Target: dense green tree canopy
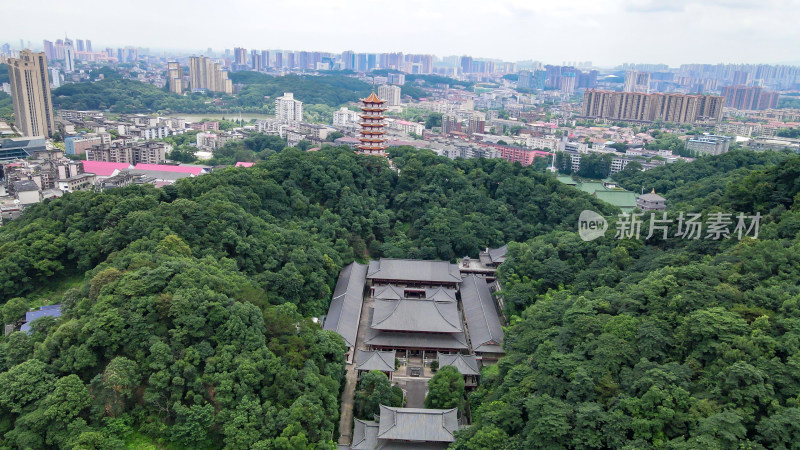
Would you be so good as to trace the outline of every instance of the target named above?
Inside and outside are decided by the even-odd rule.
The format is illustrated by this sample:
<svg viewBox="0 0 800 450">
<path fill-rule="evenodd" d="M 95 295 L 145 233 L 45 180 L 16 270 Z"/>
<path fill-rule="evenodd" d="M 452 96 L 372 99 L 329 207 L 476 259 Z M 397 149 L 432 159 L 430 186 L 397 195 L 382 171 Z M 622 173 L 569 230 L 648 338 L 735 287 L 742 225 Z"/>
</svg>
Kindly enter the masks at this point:
<svg viewBox="0 0 800 450">
<path fill-rule="evenodd" d="M 580 210 L 592 207 L 611 215 L 616 210 L 535 171 L 500 160 L 451 160 L 409 148 L 392 149 L 395 172 L 384 158 L 356 155 L 348 148 L 326 147 L 316 153 L 283 148 L 283 142 L 267 136 L 255 136 L 239 144 L 255 153 L 283 149 L 250 168 L 230 168 L 158 189 L 151 186 L 132 186 L 100 193 L 76 192 L 29 208 L 22 217 L 1 227 L 0 296 L 3 317 L 18 318 L 30 306 L 38 285 L 66 275 L 83 275 L 85 281 L 62 295 L 63 317 L 36 320 L 32 336 L 18 332 L 0 340 L 0 446 L 31 447 L 117 448 L 126 441 L 143 437 L 165 444 L 179 443 L 188 447 L 273 448 L 330 447 L 335 437 L 345 347 L 339 335 L 323 331 L 308 318 L 325 313 L 339 269 L 355 259 L 383 256 L 453 259 L 513 240 L 521 241 L 552 230 L 573 229 Z M 381 374 L 371 388 L 362 384 L 364 412 L 384 403 L 399 405 L 403 398 L 396 388 L 387 390 Z"/>
<path fill-rule="evenodd" d="M 555 231 L 509 247 L 508 259 L 499 269 L 506 312 L 512 324 L 504 340 L 507 356 L 483 375 L 483 384 L 471 397 L 475 425 L 459 433 L 455 448 L 477 448 L 492 438 L 494 448 L 792 448 L 800 430 L 797 421 L 800 380 L 797 375 L 800 260 L 800 157 L 781 154 L 757 154 L 737 152 L 685 164 L 673 164 L 643 173 L 625 173 L 623 184 L 648 182 L 667 191 L 668 205 L 708 214 L 715 211 L 738 211 L 763 214 L 759 238 L 687 241 L 677 238 L 648 242 L 604 238 L 583 243 L 574 233 Z"/>
<path fill-rule="evenodd" d="M 579 213 L 590 208 L 610 218 L 620 211 L 531 168 L 498 160 L 451 160 L 411 148 L 391 149 L 394 170 L 384 158 L 356 155 L 347 148 L 326 147 L 314 153 L 284 148 L 250 168 L 230 168 L 163 187 L 135 186 L 98 193 L 76 192 L 38 204 L 0 229 L 0 300 L 3 318 L 22 315 L 43 283 L 70 275 L 84 279 L 61 297 L 64 316 L 35 322 L 31 336 L 17 331 L 0 342 L 0 447 L 118 448 L 135 437 L 194 448 L 328 448 L 334 445 L 345 348 L 337 334 L 323 331 L 310 319 L 325 313 L 337 275 L 343 264 L 378 256 L 453 259 L 511 242 L 500 276 L 508 328 L 505 341 L 507 357 L 482 373 L 483 385 L 468 399 L 475 425 L 459 433 L 456 448 L 652 448 L 729 448 L 741 444 L 754 448 L 791 448 L 797 440 L 800 379 L 797 374 L 800 259 L 800 157 L 779 153 L 732 153 L 652 170 L 617 174 L 624 186 L 653 185 L 667 196 L 670 206 L 706 213 L 717 211 L 761 212 L 760 239 L 619 241 L 611 235 L 586 243 L 575 232 Z M 460 381 L 443 367 L 432 384 L 436 405 L 451 405 Z M 379 379 L 362 388 L 365 407 L 399 397 Z M 256 137 L 242 145 L 254 152 L 277 151 L 282 142 Z"/>
<path fill-rule="evenodd" d="M 428 382 L 429 391 L 425 401 L 426 408 L 443 409 L 458 408 L 463 411 L 464 407 L 465 383 L 463 377 L 454 366 L 445 366 L 439 370 Z"/>
</svg>

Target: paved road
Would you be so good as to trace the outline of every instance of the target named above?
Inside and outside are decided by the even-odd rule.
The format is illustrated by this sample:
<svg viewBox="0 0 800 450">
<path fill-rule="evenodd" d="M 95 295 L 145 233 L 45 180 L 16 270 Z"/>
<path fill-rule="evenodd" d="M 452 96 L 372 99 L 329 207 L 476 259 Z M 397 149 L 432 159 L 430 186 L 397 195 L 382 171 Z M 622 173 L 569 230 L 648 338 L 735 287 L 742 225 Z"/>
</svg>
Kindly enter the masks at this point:
<svg viewBox="0 0 800 450">
<path fill-rule="evenodd" d="M 340 435 L 338 443 L 349 445 L 352 439 L 353 412 L 354 398 L 354 394 L 356 386 L 357 378 L 354 365 L 346 365 L 346 382 L 342 397 L 340 412 L 340 423 L 339 425 Z"/>
<path fill-rule="evenodd" d="M 427 379 L 411 379 L 406 381 L 405 390 L 406 388 L 407 402 L 406 407 L 411 408 L 425 408 L 424 403 L 428 388 Z"/>
</svg>

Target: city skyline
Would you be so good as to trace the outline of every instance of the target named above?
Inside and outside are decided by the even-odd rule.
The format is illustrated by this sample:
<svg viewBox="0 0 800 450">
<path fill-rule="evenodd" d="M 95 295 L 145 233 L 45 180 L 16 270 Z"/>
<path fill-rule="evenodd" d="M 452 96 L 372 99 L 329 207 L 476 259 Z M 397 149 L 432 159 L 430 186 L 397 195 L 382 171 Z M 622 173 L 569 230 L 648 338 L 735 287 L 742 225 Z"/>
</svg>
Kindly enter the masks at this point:
<svg viewBox="0 0 800 450">
<path fill-rule="evenodd" d="M 230 14 L 209 14 L 203 3 L 182 1 L 158 5 L 161 12 L 158 16 L 150 15 L 147 0 L 138 8 L 127 10 L 125 17 L 111 20 L 85 0 L 73 1 L 69 7 L 47 4 L 41 0 L 32 0 L 23 4 L 7 4 L 3 9 L 12 15 L 25 13 L 33 8 L 40 10 L 36 21 L 11 23 L 4 27 L 0 41 L 17 45 L 21 39 L 32 42 L 37 49 L 42 40 L 62 35 L 91 39 L 95 48 L 135 45 L 157 51 L 180 51 L 199 54 L 210 48 L 218 52 L 236 47 L 251 49 L 289 49 L 340 53 L 346 50 L 368 53 L 394 52 L 433 54 L 439 56 L 462 55 L 511 61 L 539 60 L 549 64 L 567 61 L 591 61 L 598 67 L 612 67 L 624 63 L 664 63 L 674 67 L 681 64 L 727 62 L 733 63 L 800 64 L 795 51 L 800 45 L 800 31 L 790 23 L 800 12 L 800 3 L 783 0 L 717 0 L 709 2 L 648 0 L 616 0 L 599 3 L 584 0 L 563 4 L 509 0 L 487 4 L 475 2 L 443 2 L 432 4 L 411 0 L 384 6 L 360 0 L 337 4 L 315 0 L 295 3 L 265 4 L 242 0 L 227 3 Z M 385 32 L 364 40 L 364 27 L 376 22 Z M 120 33 L 126 26 L 141 30 L 144 24 L 148 32 L 141 34 Z"/>
</svg>

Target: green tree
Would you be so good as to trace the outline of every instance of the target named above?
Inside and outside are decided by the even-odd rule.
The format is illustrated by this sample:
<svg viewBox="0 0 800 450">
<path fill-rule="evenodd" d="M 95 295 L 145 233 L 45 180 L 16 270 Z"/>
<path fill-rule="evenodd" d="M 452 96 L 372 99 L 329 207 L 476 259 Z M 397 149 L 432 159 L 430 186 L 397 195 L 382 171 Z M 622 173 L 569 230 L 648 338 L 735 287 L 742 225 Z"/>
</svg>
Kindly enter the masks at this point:
<svg viewBox="0 0 800 450">
<path fill-rule="evenodd" d="M 463 377 L 454 366 L 446 366 L 439 369 L 435 375 L 428 382 L 429 391 L 425 401 L 426 408 L 442 409 L 457 408 L 463 410 L 464 406 L 465 385 Z"/>
<path fill-rule="evenodd" d="M 397 386 L 392 386 L 388 378 L 385 373 L 374 370 L 362 374 L 358 387 L 355 393 L 355 416 L 362 419 L 372 420 L 375 415 L 380 413 L 379 405 L 394 406 L 402 406 L 402 402 L 403 394 Z"/>
</svg>

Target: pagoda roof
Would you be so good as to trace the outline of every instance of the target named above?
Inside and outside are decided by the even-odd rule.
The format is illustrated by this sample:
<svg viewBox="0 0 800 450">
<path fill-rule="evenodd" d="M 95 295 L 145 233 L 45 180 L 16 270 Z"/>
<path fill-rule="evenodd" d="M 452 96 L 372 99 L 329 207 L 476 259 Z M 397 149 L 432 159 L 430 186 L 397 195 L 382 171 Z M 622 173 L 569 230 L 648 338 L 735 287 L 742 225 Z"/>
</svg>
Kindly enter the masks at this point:
<svg viewBox="0 0 800 450">
<path fill-rule="evenodd" d="M 375 92 L 373 92 L 366 98 L 361 100 L 362 102 L 367 103 L 380 103 L 378 104 L 386 103 L 386 100 L 383 100 L 377 96 Z"/>
</svg>

